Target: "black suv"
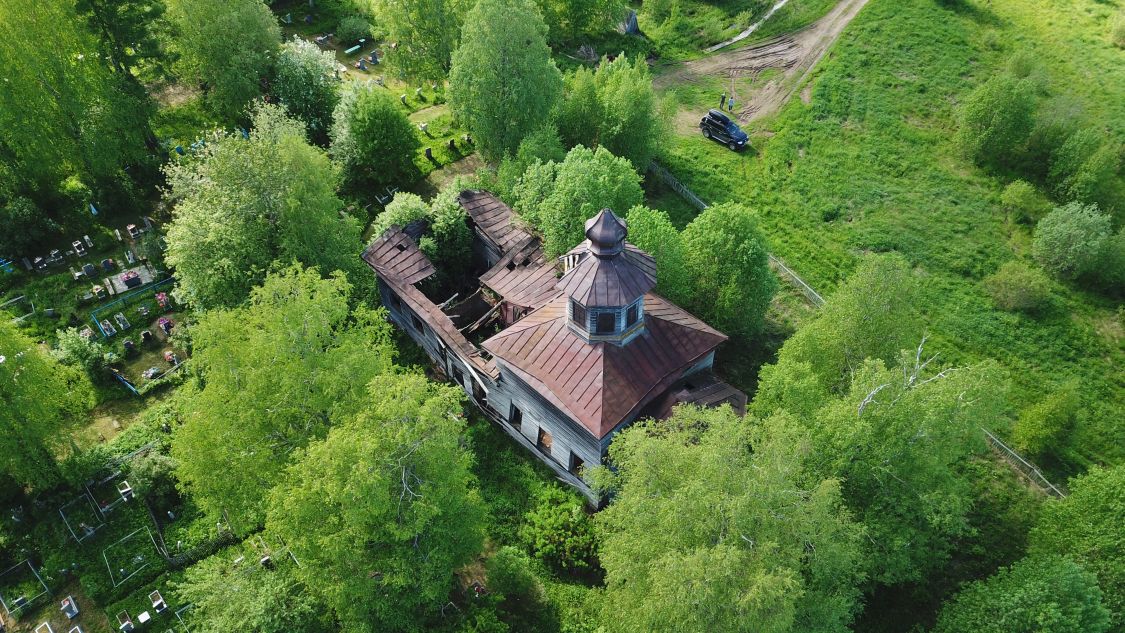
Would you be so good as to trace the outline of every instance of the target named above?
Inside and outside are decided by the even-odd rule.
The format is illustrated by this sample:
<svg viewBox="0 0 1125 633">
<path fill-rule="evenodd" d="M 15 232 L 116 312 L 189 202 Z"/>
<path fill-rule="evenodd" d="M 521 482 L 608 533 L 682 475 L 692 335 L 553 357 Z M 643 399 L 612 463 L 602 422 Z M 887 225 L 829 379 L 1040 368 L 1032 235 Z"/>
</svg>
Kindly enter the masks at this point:
<svg viewBox="0 0 1125 633">
<path fill-rule="evenodd" d="M 700 120 L 700 129 L 705 137 L 725 144 L 734 152 L 746 147 L 748 141 L 748 135 L 726 115 L 720 111 L 712 109 Z"/>
</svg>

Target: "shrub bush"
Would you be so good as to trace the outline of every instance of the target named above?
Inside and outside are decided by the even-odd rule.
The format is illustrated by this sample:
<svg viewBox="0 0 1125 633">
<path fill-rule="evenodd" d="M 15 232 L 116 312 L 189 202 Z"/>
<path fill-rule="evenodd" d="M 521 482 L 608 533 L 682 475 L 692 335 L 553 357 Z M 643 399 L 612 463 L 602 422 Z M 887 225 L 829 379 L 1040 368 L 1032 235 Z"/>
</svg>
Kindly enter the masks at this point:
<svg viewBox="0 0 1125 633">
<path fill-rule="evenodd" d="M 544 489 L 539 495 L 534 508 L 525 515 L 525 523 L 520 530 L 520 536 L 533 555 L 557 571 L 571 573 L 581 573 L 596 569 L 596 541 L 592 523 L 585 511 L 583 502 L 575 495 L 555 486 Z"/>
<path fill-rule="evenodd" d="M 1125 49 L 1125 9 L 1118 12 L 1112 21 L 1111 26 L 1111 40 L 1115 46 Z"/>
<path fill-rule="evenodd" d="M 1001 195 L 1000 201 L 1003 208 L 1009 216 L 1020 222 L 1034 224 L 1050 210 L 1050 204 L 1044 196 L 1038 192 L 1034 186 L 1023 180 L 1016 180 L 1006 186 Z"/>
<path fill-rule="evenodd" d="M 957 134 L 957 142 L 965 155 L 979 164 L 1011 164 L 1024 147 L 1034 125 L 1035 99 L 1033 85 L 1029 80 L 1020 80 L 1006 73 L 996 75 L 977 88 L 966 100 L 959 111 L 960 127 Z"/>
<path fill-rule="evenodd" d="M 359 39 L 370 38 L 372 34 L 372 25 L 367 19 L 360 15 L 353 14 L 346 16 L 340 20 L 336 28 L 335 33 L 336 37 L 341 43 L 350 45 L 356 43 Z"/>
<path fill-rule="evenodd" d="M 1045 399 L 1023 410 L 1013 429 L 1013 440 L 1017 447 L 1033 456 L 1043 455 L 1058 449 L 1066 433 L 1073 425 L 1075 415 L 1080 405 L 1076 385 L 1068 383 Z"/>
<path fill-rule="evenodd" d="M 92 382 L 99 383 L 108 381 L 105 370 L 112 363 L 118 360 L 118 356 L 99 342 L 82 336 L 76 328 L 57 331 L 57 341 L 56 346 L 52 353 L 58 361 L 66 365 L 80 367 L 85 370 Z"/>
<path fill-rule="evenodd" d="M 1103 255 L 1103 250 L 1110 235 L 1111 218 L 1099 211 L 1097 206 L 1073 202 L 1063 207 L 1058 207 L 1041 220 L 1034 231 L 1033 254 L 1045 269 L 1061 278 L 1073 279 L 1093 271 Z"/>
<path fill-rule="evenodd" d="M 992 298 L 997 307 L 1003 310 L 1033 313 L 1043 311 L 1051 302 L 1051 288 L 1049 279 L 1042 272 L 1026 263 L 1013 260 L 1005 263 L 996 272 L 985 279 L 983 283 L 985 289 Z"/>
<path fill-rule="evenodd" d="M 1054 193 L 1060 200 L 1093 203 L 1104 202 L 1110 197 L 1118 164 L 1117 151 L 1113 145 L 1105 143 L 1103 133 L 1093 127 L 1076 131 L 1051 155 L 1048 173 L 1048 180 Z"/>
</svg>

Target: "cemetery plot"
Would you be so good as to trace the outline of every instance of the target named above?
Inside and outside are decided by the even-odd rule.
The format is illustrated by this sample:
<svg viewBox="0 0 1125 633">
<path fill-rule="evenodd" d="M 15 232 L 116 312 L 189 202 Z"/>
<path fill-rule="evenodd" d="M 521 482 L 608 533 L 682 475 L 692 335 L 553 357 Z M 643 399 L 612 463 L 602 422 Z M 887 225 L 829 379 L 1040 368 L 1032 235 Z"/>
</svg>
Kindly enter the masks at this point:
<svg viewBox="0 0 1125 633">
<path fill-rule="evenodd" d="M 81 542 L 93 536 L 97 529 L 105 525 L 104 519 L 91 494 L 85 493 L 59 507 L 59 513 L 70 534 L 77 542 Z"/>
<path fill-rule="evenodd" d="M 151 530 L 146 526 L 132 532 L 104 549 L 103 555 L 111 581 L 114 587 L 119 586 L 154 563 L 161 559 Z"/>
<path fill-rule="evenodd" d="M 48 595 L 49 591 L 48 587 L 29 560 L 25 560 L 0 573 L 0 604 L 4 609 L 7 615 L 14 619 L 18 619 L 23 613 L 32 608 L 37 601 Z"/>
<path fill-rule="evenodd" d="M 155 316 L 151 313 L 146 321 L 136 321 L 127 338 L 121 338 L 123 361 L 118 364 L 118 368 L 124 378 L 134 385 L 138 387 L 160 378 L 179 367 L 188 356 L 186 350 L 171 344 L 170 333 L 174 333 L 177 328 L 182 327 L 182 314 L 177 312 L 171 312 Z"/>
</svg>

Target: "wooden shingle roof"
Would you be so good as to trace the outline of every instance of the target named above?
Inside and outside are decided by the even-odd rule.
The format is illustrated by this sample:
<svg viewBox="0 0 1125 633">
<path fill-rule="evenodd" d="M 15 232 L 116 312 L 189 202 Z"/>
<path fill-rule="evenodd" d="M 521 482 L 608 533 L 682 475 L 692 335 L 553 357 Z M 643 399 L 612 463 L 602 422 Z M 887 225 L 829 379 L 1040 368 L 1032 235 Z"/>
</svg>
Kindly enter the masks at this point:
<svg viewBox="0 0 1125 633">
<path fill-rule="evenodd" d="M 488 271 L 480 277 L 480 282 L 498 295 L 506 302 L 524 308 L 534 308 L 544 304 L 558 294 L 556 272 L 556 266 L 548 262 L 543 252 L 538 238 L 529 236 L 511 249 Z"/>
<path fill-rule="evenodd" d="M 481 355 L 480 350 L 466 339 L 449 317 L 413 285 L 432 275 L 436 269 L 412 239 L 397 226 L 393 226 L 371 244 L 363 254 L 363 258 L 374 270 L 381 280 L 389 286 L 401 300 L 449 345 L 454 347 L 478 370 L 494 378 L 499 376 L 495 363 Z"/>
<path fill-rule="evenodd" d="M 514 369 L 515 373 L 600 440 L 679 380 L 684 372 L 726 340 L 725 336 L 658 295 L 649 293 L 645 297 L 645 329 L 625 346 L 602 342 L 590 343 L 571 330 L 567 322 L 567 296 L 561 295 L 483 343 L 483 347 L 497 359 Z"/>
<path fill-rule="evenodd" d="M 745 393 L 718 378 L 714 373 L 707 371 L 696 374 L 678 388 L 671 389 L 645 409 L 643 414 L 657 419 L 663 419 L 672 415 L 674 407 L 681 404 L 689 404 L 707 408 L 729 404 L 738 415 L 745 415 L 748 398 Z"/>
<path fill-rule="evenodd" d="M 377 271 L 388 277 L 392 277 L 404 284 L 411 285 L 427 278 L 437 271 L 425 255 L 419 250 L 417 244 L 399 226 L 393 226 L 369 245 L 363 254 L 363 259 Z"/>
<path fill-rule="evenodd" d="M 491 192 L 476 190 L 461 191 L 458 197 L 458 202 L 487 239 L 502 253 L 506 253 L 512 248 L 531 236 L 528 232 L 512 224 L 513 211 Z"/>
</svg>

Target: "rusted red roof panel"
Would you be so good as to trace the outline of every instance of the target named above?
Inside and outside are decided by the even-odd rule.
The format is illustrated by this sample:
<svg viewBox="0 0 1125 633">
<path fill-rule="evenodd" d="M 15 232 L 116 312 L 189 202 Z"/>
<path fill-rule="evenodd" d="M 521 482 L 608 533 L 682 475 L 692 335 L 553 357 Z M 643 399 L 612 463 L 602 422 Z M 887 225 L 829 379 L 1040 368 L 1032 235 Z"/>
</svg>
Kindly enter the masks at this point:
<svg viewBox="0 0 1125 633">
<path fill-rule="evenodd" d="M 623 347 L 605 342 L 589 343 L 570 329 L 567 323 L 567 296 L 561 295 L 483 343 L 484 349 L 508 366 L 518 369 L 520 377 L 600 439 L 679 380 L 685 371 L 726 340 L 725 336 L 661 297 L 650 293 L 645 296 L 645 330 Z"/>
</svg>

